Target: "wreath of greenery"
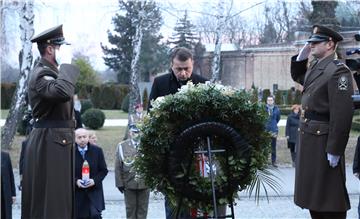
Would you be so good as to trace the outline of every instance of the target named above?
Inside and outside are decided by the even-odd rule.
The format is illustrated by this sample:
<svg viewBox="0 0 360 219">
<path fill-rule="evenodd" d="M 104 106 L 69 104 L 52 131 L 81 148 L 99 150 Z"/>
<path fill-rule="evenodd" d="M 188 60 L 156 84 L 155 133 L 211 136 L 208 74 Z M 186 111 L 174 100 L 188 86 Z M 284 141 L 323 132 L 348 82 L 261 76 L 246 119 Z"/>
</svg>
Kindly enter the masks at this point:
<svg viewBox="0 0 360 219">
<path fill-rule="evenodd" d="M 179 173 L 179 167 L 175 172 L 172 159 L 179 160 L 186 157 L 186 153 L 191 154 L 197 144 L 196 140 L 200 135 L 193 136 L 185 131 L 198 124 L 209 122 L 223 125 L 238 133 L 242 138 L 238 147 L 233 148 L 235 151 L 226 157 L 215 155 L 222 170 L 228 170 L 228 174 L 216 176 L 215 181 L 218 205 L 233 202 L 237 196 L 237 192 L 252 186 L 258 170 L 263 170 L 267 165 L 267 159 L 269 151 L 269 135 L 265 130 L 265 124 L 267 117 L 264 105 L 256 101 L 252 101 L 254 98 L 244 90 L 238 90 L 218 84 L 209 83 L 196 85 L 189 83 L 174 94 L 158 98 L 151 103 L 153 107 L 145 118 L 141 127 L 142 133 L 138 156 L 135 161 L 137 171 L 151 189 L 157 190 L 166 195 L 175 207 L 179 199 L 183 199 L 182 203 L 187 206 L 209 212 L 212 208 L 212 201 L 211 197 L 212 191 L 209 178 L 203 178 L 193 167 L 188 171 L 184 170 L 190 190 L 179 189 L 179 185 L 174 179 L 181 177 Z M 224 143 L 215 139 L 222 139 L 214 136 L 214 145 Z M 242 152 L 244 144 L 249 149 L 247 153 Z M 190 156 L 190 160 L 196 163 L 196 156 Z M 206 194 L 196 196 L 196 192 L 192 195 L 193 191 L 197 191 L 197 194 Z M 220 185 L 228 185 L 226 189 Z M 181 147 L 186 148 L 181 151 Z M 187 137 L 191 140 L 186 141 Z"/>
</svg>

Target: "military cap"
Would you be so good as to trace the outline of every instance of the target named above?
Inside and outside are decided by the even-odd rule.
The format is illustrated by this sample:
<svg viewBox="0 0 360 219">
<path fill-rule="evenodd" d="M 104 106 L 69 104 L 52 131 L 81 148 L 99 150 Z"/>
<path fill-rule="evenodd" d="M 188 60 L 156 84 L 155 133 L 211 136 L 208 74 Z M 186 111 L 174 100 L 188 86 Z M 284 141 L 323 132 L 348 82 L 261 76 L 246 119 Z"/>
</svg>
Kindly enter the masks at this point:
<svg viewBox="0 0 360 219">
<path fill-rule="evenodd" d="M 343 40 L 343 37 L 337 32 L 331 29 L 324 26 L 318 25 L 314 25 L 312 34 L 308 40 L 306 41 L 309 42 L 317 42 L 330 41 L 330 40 L 336 43 Z"/>
<path fill-rule="evenodd" d="M 50 44 L 59 45 L 65 44 L 69 45 L 69 43 L 65 41 L 63 34 L 62 24 L 57 26 L 56 26 L 46 30 L 35 36 L 31 39 L 31 42 L 34 43 L 46 43 Z"/>
<path fill-rule="evenodd" d="M 130 124 L 129 127 L 129 131 L 133 132 L 134 133 L 139 133 L 140 131 L 135 124 Z"/>
</svg>

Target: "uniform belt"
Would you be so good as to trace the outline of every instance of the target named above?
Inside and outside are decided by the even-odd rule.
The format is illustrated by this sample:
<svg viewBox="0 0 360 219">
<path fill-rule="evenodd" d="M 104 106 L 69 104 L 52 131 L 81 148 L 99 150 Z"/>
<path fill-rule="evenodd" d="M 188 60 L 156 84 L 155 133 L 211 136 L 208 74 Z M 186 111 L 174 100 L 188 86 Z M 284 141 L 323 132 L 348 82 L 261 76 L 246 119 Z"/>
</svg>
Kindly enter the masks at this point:
<svg viewBox="0 0 360 219">
<path fill-rule="evenodd" d="M 38 120 L 34 122 L 34 128 L 75 128 L 75 121 L 73 120 Z"/>
<path fill-rule="evenodd" d="M 330 118 L 329 114 L 324 114 L 313 111 L 305 111 L 304 114 L 303 113 L 305 119 L 320 121 L 328 122 L 329 120 L 329 116 Z"/>
</svg>

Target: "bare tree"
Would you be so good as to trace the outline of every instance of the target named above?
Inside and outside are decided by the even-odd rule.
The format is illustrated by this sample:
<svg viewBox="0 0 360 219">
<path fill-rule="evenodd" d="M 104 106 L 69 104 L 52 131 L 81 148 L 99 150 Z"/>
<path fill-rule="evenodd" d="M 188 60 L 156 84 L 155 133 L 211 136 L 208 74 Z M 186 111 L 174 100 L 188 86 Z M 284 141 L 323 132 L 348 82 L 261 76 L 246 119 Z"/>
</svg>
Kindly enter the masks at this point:
<svg viewBox="0 0 360 219">
<path fill-rule="evenodd" d="M 1 144 L 2 148 L 10 148 L 15 134 L 18 120 L 22 117 L 22 110 L 24 106 L 25 102 L 25 98 L 27 87 L 27 83 L 32 63 L 33 56 L 32 55 L 32 44 L 30 41 L 34 33 L 33 20 L 34 22 L 34 14 L 33 9 L 34 7 L 33 0 L 27 0 L 22 2 L 21 9 L 19 12 L 20 20 L 20 28 L 21 34 L 20 38 L 22 43 L 22 49 L 19 54 L 20 72 L 19 78 L 16 90 L 13 98 L 11 107 L 3 129 L 1 135 Z"/>
</svg>

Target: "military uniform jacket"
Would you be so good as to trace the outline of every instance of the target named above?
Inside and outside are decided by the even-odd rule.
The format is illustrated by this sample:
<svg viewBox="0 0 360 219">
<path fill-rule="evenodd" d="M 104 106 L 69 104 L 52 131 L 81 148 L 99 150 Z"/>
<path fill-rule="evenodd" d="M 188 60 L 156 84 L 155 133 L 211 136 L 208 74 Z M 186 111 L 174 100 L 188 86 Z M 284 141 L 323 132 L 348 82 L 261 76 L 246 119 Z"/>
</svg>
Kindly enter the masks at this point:
<svg viewBox="0 0 360 219">
<path fill-rule="evenodd" d="M 296 161 L 295 188 L 294 203 L 301 207 L 316 211 L 339 212 L 343 212 L 349 209 L 350 205 L 345 183 L 345 169 L 344 152 L 349 137 L 349 133 L 352 121 L 353 109 L 353 105 L 351 96 L 353 93 L 352 78 L 350 70 L 343 64 L 334 59 L 334 55 L 330 55 L 316 64 L 310 65 L 307 70 L 307 60 L 296 62 L 296 56 L 292 58 L 291 67 L 291 75 L 294 80 L 303 85 L 302 106 L 305 116 L 301 116 L 298 149 Z M 334 168 L 330 167 L 327 158 L 327 153 L 341 156 L 339 164 Z M 329 120 L 322 121 L 306 118 L 306 112 L 310 112 L 321 115 Z"/>
<path fill-rule="evenodd" d="M 146 189 L 148 188 L 145 184 L 143 179 L 139 178 L 135 180 L 135 176 L 136 174 L 134 170 L 133 162 L 136 154 L 137 154 L 137 150 L 136 149 L 133 145 L 130 139 L 120 142 L 118 145 L 116 153 L 115 166 L 115 179 L 116 187 L 124 187 L 127 189 Z"/>
<path fill-rule="evenodd" d="M 74 153 L 73 149 L 74 133 L 74 127 L 69 127 L 53 128 L 50 126 L 58 124 L 62 121 L 71 121 L 74 117 L 73 103 L 72 99 L 74 94 L 75 87 L 75 83 L 79 73 L 78 69 L 74 66 L 70 65 L 62 65 L 59 72 L 57 68 L 44 59 L 41 59 L 30 75 L 28 95 L 34 118 L 38 121 L 46 121 L 48 127 L 34 127 L 29 136 L 25 152 L 24 163 L 22 187 L 22 218 L 39 218 L 54 219 L 73 218 L 74 194 Z"/>
</svg>

